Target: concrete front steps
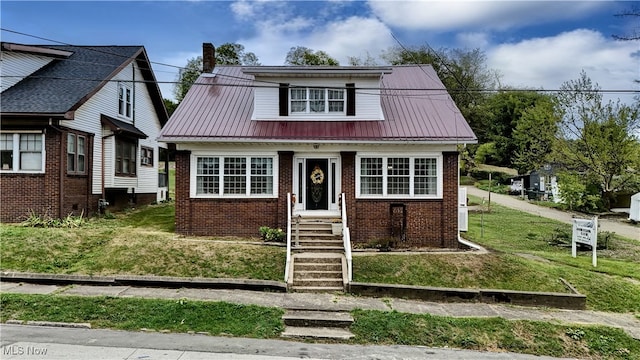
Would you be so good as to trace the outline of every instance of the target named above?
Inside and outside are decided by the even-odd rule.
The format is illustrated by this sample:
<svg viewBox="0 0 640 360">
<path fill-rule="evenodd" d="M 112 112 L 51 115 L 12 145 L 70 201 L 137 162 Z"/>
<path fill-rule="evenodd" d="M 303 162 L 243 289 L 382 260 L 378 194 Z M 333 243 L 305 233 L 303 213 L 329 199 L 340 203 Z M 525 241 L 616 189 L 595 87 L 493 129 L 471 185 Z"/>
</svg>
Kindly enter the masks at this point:
<svg viewBox="0 0 640 360">
<path fill-rule="evenodd" d="M 346 263 L 342 234 L 334 234 L 333 228 L 334 220 L 326 218 L 295 218 L 292 234 L 292 272 L 289 277 L 288 288 L 293 291 L 300 292 L 331 292 L 344 291 L 346 283 Z"/>
<path fill-rule="evenodd" d="M 282 337 L 297 338 L 332 339 L 339 339 L 346 340 L 355 336 L 350 332 L 348 328 L 354 321 L 352 316 L 347 312 L 312 310 L 304 310 L 288 309 L 282 317 L 285 326 L 285 330 L 281 335 Z"/>
<path fill-rule="evenodd" d="M 304 253 L 298 253 L 293 255 L 293 274 L 289 286 L 292 291 L 299 292 L 340 292 L 345 290 L 345 281 L 343 269 L 346 267 L 346 261 L 344 255 L 339 253 L 306 252 Z"/>
</svg>

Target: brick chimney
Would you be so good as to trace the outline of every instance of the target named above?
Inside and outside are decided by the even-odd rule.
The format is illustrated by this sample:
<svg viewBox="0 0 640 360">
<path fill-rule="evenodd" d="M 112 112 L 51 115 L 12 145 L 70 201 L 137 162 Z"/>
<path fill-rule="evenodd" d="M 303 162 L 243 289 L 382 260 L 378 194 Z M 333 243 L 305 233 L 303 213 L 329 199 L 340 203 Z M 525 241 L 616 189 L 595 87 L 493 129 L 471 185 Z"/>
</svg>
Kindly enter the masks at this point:
<svg viewBox="0 0 640 360">
<path fill-rule="evenodd" d="M 203 43 L 203 57 L 202 55 L 203 63 L 203 72 L 206 73 L 212 73 L 215 66 L 215 49 L 212 43 Z"/>
</svg>

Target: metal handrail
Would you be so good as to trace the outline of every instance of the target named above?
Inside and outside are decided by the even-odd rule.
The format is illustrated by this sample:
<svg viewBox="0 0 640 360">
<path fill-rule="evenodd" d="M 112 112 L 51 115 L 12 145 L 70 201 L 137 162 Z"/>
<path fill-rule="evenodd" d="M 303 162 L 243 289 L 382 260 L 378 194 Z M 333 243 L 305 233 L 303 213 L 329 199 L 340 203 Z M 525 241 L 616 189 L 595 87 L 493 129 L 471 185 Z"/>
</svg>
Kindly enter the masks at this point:
<svg viewBox="0 0 640 360">
<path fill-rule="evenodd" d="M 344 192 L 343 192 L 341 195 L 341 204 L 342 222 L 343 242 L 345 251 L 345 255 L 347 263 L 348 282 L 352 282 L 352 257 L 351 248 L 350 231 L 347 225 L 346 199 Z"/>
<path fill-rule="evenodd" d="M 291 234 L 292 204 L 291 193 L 287 193 L 287 221 L 286 244 L 287 244 L 286 251 L 286 258 L 285 271 L 284 280 L 286 284 L 288 281 L 290 264 L 291 262 Z"/>
</svg>

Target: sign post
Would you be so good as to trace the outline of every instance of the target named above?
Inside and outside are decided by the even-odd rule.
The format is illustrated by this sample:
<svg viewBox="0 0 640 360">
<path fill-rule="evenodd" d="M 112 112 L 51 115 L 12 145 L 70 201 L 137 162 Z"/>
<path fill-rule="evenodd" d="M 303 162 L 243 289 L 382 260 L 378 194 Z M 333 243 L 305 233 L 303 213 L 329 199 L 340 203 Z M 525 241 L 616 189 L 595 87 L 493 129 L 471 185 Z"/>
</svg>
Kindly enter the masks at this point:
<svg viewBox="0 0 640 360">
<path fill-rule="evenodd" d="M 572 244 L 572 255 L 575 259 L 577 255 L 577 243 L 589 245 L 592 247 L 592 263 L 595 268 L 597 265 L 597 255 L 596 255 L 598 227 L 597 216 L 592 219 L 573 219 Z"/>
</svg>

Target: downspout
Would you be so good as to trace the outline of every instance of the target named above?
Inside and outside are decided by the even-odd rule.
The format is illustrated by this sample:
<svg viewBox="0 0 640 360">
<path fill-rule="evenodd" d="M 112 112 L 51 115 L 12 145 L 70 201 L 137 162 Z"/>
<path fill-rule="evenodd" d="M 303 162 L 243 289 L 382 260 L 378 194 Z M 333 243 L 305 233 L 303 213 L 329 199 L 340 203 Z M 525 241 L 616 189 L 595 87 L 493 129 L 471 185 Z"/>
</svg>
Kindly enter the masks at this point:
<svg viewBox="0 0 640 360">
<path fill-rule="evenodd" d="M 88 134 L 91 136 L 87 136 L 87 152 L 86 156 L 87 156 L 86 162 L 87 178 L 86 183 L 87 187 L 86 196 L 86 201 L 85 208 L 87 212 L 86 216 L 89 216 L 91 212 L 90 207 L 91 201 L 91 197 L 93 194 L 93 185 L 92 181 L 93 171 L 93 150 L 94 138 L 93 134 Z"/>
<path fill-rule="evenodd" d="M 135 59 L 132 63 L 132 97 L 131 101 L 132 111 L 132 123 L 135 127 L 136 113 L 136 87 L 135 66 L 136 62 Z M 139 168 L 140 162 L 139 151 L 140 143 L 139 145 L 140 139 L 136 143 L 136 162 L 135 160 L 136 167 L 135 172 L 136 170 L 136 185 L 134 189 L 132 189 L 132 200 L 135 205 L 137 202 L 135 194 L 137 189 L 139 189 Z"/>
<path fill-rule="evenodd" d="M 64 139 L 61 139 L 60 144 L 60 164 L 59 169 L 60 167 L 59 182 L 59 202 L 58 217 L 61 218 L 63 217 L 64 185 L 64 172 L 65 170 L 63 164 L 65 162 L 63 159 L 67 160 L 65 155 L 64 146 L 65 142 Z M 60 137 L 63 138 L 63 132 L 59 130 Z"/>
</svg>

